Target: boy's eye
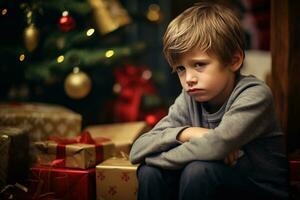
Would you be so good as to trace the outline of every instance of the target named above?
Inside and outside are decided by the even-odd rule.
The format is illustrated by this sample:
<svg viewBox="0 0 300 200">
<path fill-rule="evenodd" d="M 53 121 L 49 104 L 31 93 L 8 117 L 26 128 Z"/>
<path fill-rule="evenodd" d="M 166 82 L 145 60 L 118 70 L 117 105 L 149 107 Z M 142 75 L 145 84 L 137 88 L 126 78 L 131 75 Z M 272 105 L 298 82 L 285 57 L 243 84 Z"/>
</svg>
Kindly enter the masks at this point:
<svg viewBox="0 0 300 200">
<path fill-rule="evenodd" d="M 185 69 L 185 67 L 183 66 L 177 66 L 175 69 L 176 72 L 179 73 L 183 72 Z"/>
<path fill-rule="evenodd" d="M 206 63 L 195 63 L 194 67 L 195 66 L 197 68 L 202 68 L 206 66 Z"/>
</svg>

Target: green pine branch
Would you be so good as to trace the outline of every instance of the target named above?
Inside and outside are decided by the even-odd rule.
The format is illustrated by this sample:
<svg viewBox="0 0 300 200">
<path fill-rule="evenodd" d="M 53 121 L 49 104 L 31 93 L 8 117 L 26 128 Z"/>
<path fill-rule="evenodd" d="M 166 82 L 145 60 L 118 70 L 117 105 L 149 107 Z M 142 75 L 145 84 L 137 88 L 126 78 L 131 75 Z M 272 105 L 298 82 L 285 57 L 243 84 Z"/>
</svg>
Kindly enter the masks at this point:
<svg viewBox="0 0 300 200">
<path fill-rule="evenodd" d="M 39 2 L 41 7 L 45 10 L 58 10 L 61 12 L 62 12 L 66 10 L 76 14 L 85 16 L 91 12 L 91 8 L 87 1 L 77 0 L 58 0 L 60 1 L 54 0 L 50 0 L 46 1 L 44 0 Z"/>
<path fill-rule="evenodd" d="M 92 69 L 96 67 L 106 67 L 111 66 L 117 61 L 124 58 L 136 55 L 142 53 L 145 49 L 145 43 L 138 43 L 133 45 L 116 47 L 107 49 L 73 49 L 65 53 L 64 57 L 64 61 L 60 63 L 57 62 L 56 57 L 51 60 L 44 61 L 40 62 L 32 63 L 26 67 L 25 76 L 28 81 L 46 81 L 50 79 L 54 76 L 60 76 L 69 72 L 75 67 L 77 66 L 83 69 Z M 108 51 L 113 52 L 110 58 L 107 54 Z"/>
<path fill-rule="evenodd" d="M 43 52 L 47 52 L 47 53 L 51 52 L 56 53 L 59 51 L 64 52 L 74 47 L 82 45 L 86 45 L 95 41 L 94 37 L 95 34 L 89 37 L 85 34 L 87 30 L 77 31 L 73 31 L 75 30 L 66 33 L 62 33 L 59 31 L 53 32 L 46 38 L 45 39 L 42 49 Z"/>
</svg>

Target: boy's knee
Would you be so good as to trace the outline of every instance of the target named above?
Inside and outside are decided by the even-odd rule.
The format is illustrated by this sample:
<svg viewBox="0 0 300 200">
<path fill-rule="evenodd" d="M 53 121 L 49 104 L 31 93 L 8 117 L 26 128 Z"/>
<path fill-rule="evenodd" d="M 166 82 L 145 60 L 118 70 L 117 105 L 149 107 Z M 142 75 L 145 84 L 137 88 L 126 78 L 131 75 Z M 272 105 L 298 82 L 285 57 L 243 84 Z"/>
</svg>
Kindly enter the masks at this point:
<svg viewBox="0 0 300 200">
<path fill-rule="evenodd" d="M 162 178 L 162 175 L 160 169 L 150 166 L 146 165 L 143 165 L 138 168 L 137 175 L 139 182 L 141 181 L 145 182 L 154 182 Z"/>
<path fill-rule="evenodd" d="M 202 182 L 204 182 L 203 181 L 208 183 L 210 181 L 208 180 L 215 181 L 217 180 L 214 180 L 220 172 L 222 164 L 217 162 L 198 161 L 194 161 L 185 166 L 181 175 L 181 180 L 184 182 L 192 182 L 190 183 L 197 182 L 198 184 Z"/>
<path fill-rule="evenodd" d="M 193 161 L 185 166 L 182 172 L 180 182 L 180 199 L 210 199 L 212 195 L 216 190 L 219 184 L 219 179 L 220 171 L 222 171 L 222 163 L 215 162 L 199 161 Z"/>
</svg>

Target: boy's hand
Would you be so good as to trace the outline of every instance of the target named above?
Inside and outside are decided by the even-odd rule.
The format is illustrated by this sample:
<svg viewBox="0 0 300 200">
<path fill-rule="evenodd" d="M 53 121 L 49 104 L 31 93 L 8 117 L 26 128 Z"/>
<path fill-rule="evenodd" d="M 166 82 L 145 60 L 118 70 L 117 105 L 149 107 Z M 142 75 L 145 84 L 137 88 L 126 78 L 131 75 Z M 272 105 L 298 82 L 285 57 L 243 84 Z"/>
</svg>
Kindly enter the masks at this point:
<svg viewBox="0 0 300 200">
<path fill-rule="evenodd" d="M 177 140 L 181 141 L 182 142 L 186 142 L 190 140 L 191 138 L 200 137 L 201 137 L 209 131 L 209 129 L 198 127 L 190 127 L 185 129 L 177 135 Z"/>
<path fill-rule="evenodd" d="M 231 166 L 235 164 L 236 161 L 240 156 L 239 150 L 236 150 L 232 152 L 224 159 L 224 163 Z"/>
</svg>

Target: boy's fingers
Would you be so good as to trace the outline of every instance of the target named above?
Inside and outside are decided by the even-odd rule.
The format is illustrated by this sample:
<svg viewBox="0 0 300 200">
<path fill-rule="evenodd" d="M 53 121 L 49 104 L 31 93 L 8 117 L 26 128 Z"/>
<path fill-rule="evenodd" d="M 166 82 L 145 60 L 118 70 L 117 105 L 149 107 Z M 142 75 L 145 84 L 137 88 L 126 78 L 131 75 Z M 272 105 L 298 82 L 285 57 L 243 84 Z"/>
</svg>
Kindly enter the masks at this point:
<svg viewBox="0 0 300 200">
<path fill-rule="evenodd" d="M 237 160 L 239 156 L 239 150 L 235 151 L 235 160 Z"/>
<path fill-rule="evenodd" d="M 238 159 L 239 155 L 239 151 L 237 150 L 238 151 L 234 151 L 231 153 L 224 159 L 224 163 L 229 165 L 233 165 L 234 162 Z"/>
<path fill-rule="evenodd" d="M 232 165 L 235 160 L 235 155 L 233 152 L 231 155 L 230 153 L 229 160 L 229 164 Z"/>
<path fill-rule="evenodd" d="M 233 156 L 234 155 L 230 154 L 224 159 L 224 163 L 228 165 L 231 165 L 233 161 Z"/>
<path fill-rule="evenodd" d="M 224 160 L 225 165 L 226 164 L 229 164 L 228 157 L 228 155 Z"/>
</svg>

